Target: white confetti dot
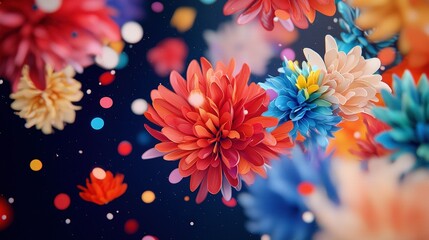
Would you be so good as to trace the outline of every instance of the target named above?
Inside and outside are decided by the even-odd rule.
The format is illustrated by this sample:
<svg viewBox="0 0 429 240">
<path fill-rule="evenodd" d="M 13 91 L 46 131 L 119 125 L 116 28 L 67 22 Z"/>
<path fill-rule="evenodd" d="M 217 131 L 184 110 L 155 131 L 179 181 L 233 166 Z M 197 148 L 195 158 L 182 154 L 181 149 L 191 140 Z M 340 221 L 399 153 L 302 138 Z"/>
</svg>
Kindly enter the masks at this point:
<svg viewBox="0 0 429 240">
<path fill-rule="evenodd" d="M 119 210 L 117 210 L 116 213 L 119 213 Z"/>
<path fill-rule="evenodd" d="M 146 111 L 148 107 L 148 103 L 143 99 L 136 99 L 132 102 L 131 107 L 131 109 L 133 113 L 137 115 L 141 115 L 146 112 Z"/>
<path fill-rule="evenodd" d="M 311 212 L 307 211 L 303 213 L 302 218 L 304 222 L 309 223 L 313 222 L 314 220 L 314 216 Z"/>
<path fill-rule="evenodd" d="M 114 70 L 112 70 L 110 71 L 111 75 L 115 75 L 116 73 L 116 71 Z"/>
<path fill-rule="evenodd" d="M 270 240 L 270 236 L 266 234 L 265 234 L 261 236 L 261 240 Z"/>
<path fill-rule="evenodd" d="M 1 219 L 4 221 L 7 219 L 7 215 L 2 215 Z"/>
<path fill-rule="evenodd" d="M 334 18 L 333 21 L 335 23 L 339 22 L 338 21 L 338 18 Z"/>
<path fill-rule="evenodd" d="M 279 18 L 277 16 L 273 18 L 274 23 L 275 22 L 278 22 L 279 20 Z"/>
<path fill-rule="evenodd" d="M 71 220 L 70 219 L 66 219 L 65 222 L 66 224 L 70 224 L 71 222 Z"/>
<path fill-rule="evenodd" d="M 8 201 L 10 204 L 14 203 L 14 197 L 13 199 L 12 197 L 8 199 Z"/>
<path fill-rule="evenodd" d="M 106 216 L 106 217 L 108 220 L 112 220 L 114 216 L 113 215 L 112 213 L 108 213 Z"/>
<path fill-rule="evenodd" d="M 87 89 L 86 93 L 89 95 L 90 93 L 91 95 L 92 90 L 91 89 Z"/>
<path fill-rule="evenodd" d="M 243 113 L 245 114 L 243 115 L 247 115 L 248 114 L 248 110 L 244 109 Z"/>
<path fill-rule="evenodd" d="M 39 9 L 44 12 L 47 13 L 52 13 L 56 11 L 61 7 L 62 1 L 63 0 L 36 0 L 36 4 L 38 8 Z"/>
<path fill-rule="evenodd" d="M 79 154 L 83 154 L 83 151 L 81 150 L 78 151 Z"/>
<path fill-rule="evenodd" d="M 131 21 L 124 24 L 121 29 L 121 34 L 123 39 L 127 42 L 131 44 L 133 44 L 139 42 L 143 37 L 144 32 L 142 27 L 139 23 L 132 21 Z"/>
<path fill-rule="evenodd" d="M 106 176 L 106 172 L 101 168 L 97 167 L 93 169 L 92 172 L 92 173 L 96 179 L 103 180 Z"/>
<path fill-rule="evenodd" d="M 190 226 L 194 226 L 194 222 L 190 222 Z"/>
<path fill-rule="evenodd" d="M 109 70 L 114 68 L 118 65 L 119 61 L 119 56 L 117 52 L 111 48 L 107 46 L 104 46 L 102 49 L 101 54 L 100 54 L 95 58 L 95 62 L 101 67 Z"/>
<path fill-rule="evenodd" d="M 361 133 L 357 131 L 355 132 L 354 132 L 353 136 L 355 137 L 353 138 L 359 139 L 361 137 Z"/>
<path fill-rule="evenodd" d="M 0 84 L 3 84 L 3 80 L 1 78 L 0 80 Z"/>
</svg>

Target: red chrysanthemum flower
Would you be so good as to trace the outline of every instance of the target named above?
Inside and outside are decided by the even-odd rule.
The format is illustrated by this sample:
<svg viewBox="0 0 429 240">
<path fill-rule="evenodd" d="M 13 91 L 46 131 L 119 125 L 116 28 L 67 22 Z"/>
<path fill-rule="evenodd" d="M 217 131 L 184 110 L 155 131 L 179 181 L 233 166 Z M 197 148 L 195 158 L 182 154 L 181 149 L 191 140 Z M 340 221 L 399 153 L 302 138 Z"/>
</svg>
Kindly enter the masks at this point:
<svg viewBox="0 0 429 240">
<path fill-rule="evenodd" d="M 62 1 L 60 8 L 52 13 L 46 13 L 38 9 L 34 0 L 3 0 L 0 6 L 0 75 L 12 82 L 15 87 L 21 75 L 22 67 L 28 64 L 31 70 L 30 76 L 38 89 L 45 89 L 45 65 L 53 66 L 54 70 L 58 71 L 70 64 L 76 71 L 81 72 L 84 67 L 91 65 L 94 61 L 94 56 L 100 53 L 105 40 L 115 41 L 120 40 L 120 29 L 110 17 L 111 10 L 106 5 L 105 0 L 84 0 Z"/>
<path fill-rule="evenodd" d="M 91 202 L 100 205 L 108 204 L 108 203 L 124 194 L 127 189 L 127 184 L 123 182 L 124 178 L 124 174 L 116 174 L 114 177 L 111 171 L 105 171 L 106 175 L 103 179 L 99 179 L 95 177 L 93 173 L 90 174 L 90 180 L 86 178 L 86 187 L 78 185 L 77 188 L 83 191 L 78 194 L 83 200 Z"/>
<path fill-rule="evenodd" d="M 277 118 L 261 116 L 267 109 L 269 102 L 269 97 L 263 89 L 254 83 L 248 84 L 250 73 L 249 67 L 245 64 L 237 75 L 233 75 L 235 64 L 233 59 L 227 67 L 219 61 L 215 69 L 205 58 L 201 58 L 201 68 L 195 60 L 190 63 L 185 81 L 177 72 L 173 71 L 170 76 L 170 80 L 174 93 L 161 85 L 151 93 L 152 103 L 145 114 L 146 118 L 162 128 L 160 132 L 145 125 L 151 135 L 161 141 L 143 155 L 143 158 L 152 158 L 161 155 L 168 161 L 179 160 L 179 172 L 181 176 L 186 177 L 190 176 L 190 188 L 193 192 L 200 186 L 196 200 L 198 204 L 204 200 L 208 192 L 216 195 L 220 190 L 227 201 L 231 198 L 231 186 L 240 190 L 242 179 L 248 184 L 252 183 L 256 174 L 266 176 L 265 164 L 292 146 L 288 134 L 292 127 L 291 123 L 285 123 L 270 133 L 266 129 L 274 127 L 278 124 Z"/>
<path fill-rule="evenodd" d="M 357 140 L 357 144 L 360 150 L 350 150 L 351 153 L 363 159 L 361 160 L 368 160 L 374 157 L 382 157 L 387 155 L 392 152 L 386 149 L 382 145 L 375 141 L 375 137 L 379 134 L 390 129 L 390 127 L 384 123 L 367 114 L 362 114 L 364 123 L 366 127 L 366 138 Z"/>
<path fill-rule="evenodd" d="M 265 29 L 270 30 L 274 29 L 274 17 L 277 15 L 282 23 L 287 20 L 291 20 L 294 25 L 301 29 L 305 29 L 309 26 L 308 21 L 313 23 L 316 15 L 316 11 L 328 16 L 334 16 L 336 9 L 335 0 L 228 0 L 223 9 L 225 15 L 231 15 L 242 11 L 237 21 L 241 24 L 245 24 L 258 16 L 261 23 Z"/>
</svg>

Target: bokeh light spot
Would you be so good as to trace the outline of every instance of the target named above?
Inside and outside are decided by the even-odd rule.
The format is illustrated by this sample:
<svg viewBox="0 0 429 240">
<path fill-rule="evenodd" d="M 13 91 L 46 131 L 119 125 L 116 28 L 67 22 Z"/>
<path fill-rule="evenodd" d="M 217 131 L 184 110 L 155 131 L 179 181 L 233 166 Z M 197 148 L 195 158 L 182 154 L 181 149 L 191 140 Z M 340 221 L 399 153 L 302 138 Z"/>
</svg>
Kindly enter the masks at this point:
<svg viewBox="0 0 429 240">
<path fill-rule="evenodd" d="M 38 159 L 34 159 L 30 162 L 30 166 L 31 170 L 35 171 L 39 171 L 41 170 L 43 166 L 42 162 Z"/>
<path fill-rule="evenodd" d="M 189 200 L 190 202 L 190 197 L 189 196 L 185 196 L 184 199 L 184 201 L 188 202 Z"/>
<path fill-rule="evenodd" d="M 134 44 L 139 42 L 143 37 L 144 32 L 142 27 L 139 23 L 132 21 L 125 23 L 121 28 L 121 34 L 123 39 L 127 42 L 131 44 Z"/>
<path fill-rule="evenodd" d="M 12 207 L 8 201 L 5 198 L 1 197 L 0 198 L 0 217 L 1 215 L 0 224 L 0 232 L 8 227 L 9 227 L 13 219 L 13 211 Z"/>
<path fill-rule="evenodd" d="M 314 213 L 312 213 L 308 211 L 307 211 L 303 213 L 302 218 L 304 222 L 309 223 L 313 222 L 315 218 L 313 214 Z"/>
<path fill-rule="evenodd" d="M 154 192 L 149 190 L 142 192 L 141 198 L 143 202 L 148 204 L 153 202 L 154 201 L 156 197 Z"/>
<path fill-rule="evenodd" d="M 138 230 L 139 226 L 139 222 L 138 224 L 137 220 L 133 219 L 130 219 L 126 221 L 124 225 L 124 229 L 125 233 L 129 234 L 132 235 L 130 234 L 135 234 Z"/>
<path fill-rule="evenodd" d="M 70 219 L 66 219 L 65 222 L 66 224 L 70 224 L 71 222 L 71 220 Z"/>
<path fill-rule="evenodd" d="M 103 128 L 104 124 L 104 120 L 101 118 L 97 117 L 93 119 L 92 119 L 91 123 L 91 127 L 95 130 L 99 130 Z"/>
<path fill-rule="evenodd" d="M 183 32 L 187 31 L 193 26 L 195 19 L 196 15 L 196 11 L 194 8 L 188 7 L 178 7 L 180 8 L 176 9 L 171 19 L 170 24 L 174 27 L 176 27 L 179 32 Z"/>
<path fill-rule="evenodd" d="M 302 182 L 298 185 L 298 189 L 297 187 L 299 193 L 304 196 L 307 196 L 313 193 L 314 189 L 314 185 L 312 183 L 308 182 L 304 182 L 306 181 Z"/>
<path fill-rule="evenodd" d="M 115 75 L 110 72 L 104 72 L 104 73 L 100 75 L 99 80 L 100 84 L 104 86 L 107 85 L 111 84 L 115 79 Z"/>
<path fill-rule="evenodd" d="M 164 10 L 164 6 L 163 5 L 161 2 L 153 2 L 151 6 L 152 11 L 157 12 L 155 13 L 159 13 L 163 11 Z"/>
<path fill-rule="evenodd" d="M 114 217 L 115 216 L 111 213 L 107 213 L 106 217 L 108 220 L 112 220 Z"/>
<path fill-rule="evenodd" d="M 117 66 L 116 65 L 116 69 L 122 69 L 128 65 L 129 58 L 127 54 L 128 53 L 122 52 L 119 56 L 119 62 Z"/>
<path fill-rule="evenodd" d="M 158 238 L 151 235 L 147 235 L 143 237 L 142 240 L 158 240 Z"/>
<path fill-rule="evenodd" d="M 128 156 L 132 151 L 132 144 L 130 142 L 126 141 L 121 141 L 118 145 L 118 149 L 117 147 L 118 153 L 122 156 Z"/>
<path fill-rule="evenodd" d="M 63 193 L 59 193 L 54 199 L 54 206 L 59 210 L 63 210 L 67 209 L 70 205 L 70 198 L 67 194 Z"/>
<path fill-rule="evenodd" d="M 386 47 L 388 48 L 384 48 L 378 52 L 378 55 L 377 55 L 381 62 L 381 64 L 386 66 L 392 64 L 394 61 L 396 56 L 396 52 L 394 48 L 390 47 Z"/>
<path fill-rule="evenodd" d="M 100 99 L 100 106 L 106 109 L 110 109 L 108 108 L 112 107 L 113 103 L 113 100 L 109 97 L 104 97 Z"/>
<path fill-rule="evenodd" d="M 109 70 L 114 68 L 118 65 L 119 61 L 119 56 L 117 52 L 113 49 L 111 47 L 105 46 L 104 46 L 101 51 L 101 54 L 97 55 L 95 58 L 95 62 L 101 67 Z"/>
<path fill-rule="evenodd" d="M 139 144 L 144 146 L 145 145 L 149 144 L 151 142 L 151 138 L 152 138 L 148 132 L 147 131 L 143 131 L 139 133 L 138 133 L 137 137 L 137 141 Z"/>
<path fill-rule="evenodd" d="M 204 4 L 209 5 L 214 3 L 217 1 L 215 0 L 199 0 Z"/>
<path fill-rule="evenodd" d="M 291 61 L 295 60 L 296 55 L 293 49 L 289 48 L 286 48 L 281 51 L 281 57 L 282 61 L 285 57 L 289 60 L 293 60 Z"/>
<path fill-rule="evenodd" d="M 148 103 L 143 99 L 136 99 L 132 102 L 131 107 L 131 109 L 134 114 L 138 115 L 142 115 L 146 111 L 148 107 Z"/>
<path fill-rule="evenodd" d="M 200 107 L 204 102 L 204 97 L 201 91 L 199 90 L 192 90 L 189 96 L 188 95 L 188 100 L 189 104 L 196 108 Z"/>
</svg>

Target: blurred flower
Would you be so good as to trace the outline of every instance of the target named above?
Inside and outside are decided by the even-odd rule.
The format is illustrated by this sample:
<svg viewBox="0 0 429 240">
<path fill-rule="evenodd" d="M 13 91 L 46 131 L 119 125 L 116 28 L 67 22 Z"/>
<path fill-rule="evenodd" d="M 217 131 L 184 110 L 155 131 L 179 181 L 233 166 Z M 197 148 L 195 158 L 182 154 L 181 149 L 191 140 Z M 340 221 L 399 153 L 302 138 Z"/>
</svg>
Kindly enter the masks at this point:
<svg viewBox="0 0 429 240">
<path fill-rule="evenodd" d="M 410 56 L 406 56 L 398 65 L 396 65 L 383 73 L 382 75 L 383 81 L 391 87 L 393 82 L 393 76 L 396 75 L 401 76 L 403 75 L 405 71 L 409 71 L 412 75 L 416 82 L 419 78 L 423 74 L 429 75 L 429 63 L 425 65 L 419 67 L 413 66 L 410 64 L 411 58 Z"/>
<path fill-rule="evenodd" d="M 359 46 L 354 47 L 349 53 L 339 51 L 335 39 L 328 34 L 325 39 L 326 50 L 324 59 L 313 50 L 308 48 L 304 49 L 304 53 L 310 65 L 321 70 L 324 75 L 321 86 L 329 88 L 323 95 L 322 98 L 334 104 L 338 104 L 340 110 L 340 114 L 345 120 L 354 121 L 358 119 L 357 114 L 362 112 L 369 113 L 374 103 L 379 101 L 376 95 L 383 88 L 391 90 L 382 80 L 381 76 L 374 73 L 380 68 L 380 62 L 378 58 L 365 59 L 361 56 L 362 50 Z"/>
<path fill-rule="evenodd" d="M 268 78 L 266 82 L 260 84 L 264 89 L 275 92 L 275 97 L 271 100 L 268 110 L 264 115 L 278 117 L 280 123 L 291 121 L 293 122 L 293 128 L 290 134 L 294 140 L 299 133 L 305 137 L 307 142 L 314 142 L 323 147 L 326 147 L 328 143 L 328 137 L 332 137 L 332 133 L 338 130 L 336 126 L 341 120 L 335 110 L 335 106 L 320 97 L 327 91 L 327 87 L 321 87 L 321 82 L 323 78 L 323 74 L 319 70 L 315 70 L 305 62 L 302 63 L 302 68 L 299 67 L 298 62 L 285 61 L 282 68 L 279 69 L 280 75 L 275 77 Z"/>
<path fill-rule="evenodd" d="M 414 163 L 412 157 L 405 155 L 392 165 L 387 158 L 369 162 L 368 171 L 362 170 L 358 162 L 346 161 L 338 161 L 333 171 L 337 184 L 338 193 L 341 204 L 337 206 L 333 203 L 322 193 L 317 190 L 307 199 L 308 206 L 315 215 L 317 222 L 324 231 L 317 239 L 342 240 L 378 240 L 382 239 L 397 240 L 416 240 L 429 239 L 429 206 L 427 202 L 429 195 L 429 173 L 426 169 L 419 172 L 414 172 L 404 175 Z"/>
<path fill-rule="evenodd" d="M 5 77 L 12 82 L 15 89 L 24 65 L 29 65 L 30 77 L 37 89 L 45 89 L 45 65 L 51 65 L 57 72 L 70 64 L 79 73 L 85 67 L 93 64 L 95 55 L 99 54 L 103 46 L 103 40 L 115 41 L 120 39 L 119 28 L 110 17 L 110 9 L 106 7 L 104 0 L 96 0 L 88 1 L 84 0 L 68 1 L 62 1 L 60 8 L 52 13 L 46 13 L 36 8 L 33 0 L 21 0 L 19 1 L 3 1 L 0 7 L 0 60 L 0 75 Z"/>
<path fill-rule="evenodd" d="M 147 129 L 151 135 L 162 142 L 142 155 L 144 159 L 164 155 L 164 159 L 169 161 L 179 160 L 179 173 L 184 177 L 190 177 L 190 188 L 193 192 L 200 186 L 196 200 L 198 204 L 204 200 L 208 192 L 216 195 L 220 190 L 227 201 L 231 198 L 231 186 L 240 190 L 242 179 L 248 184 L 253 183 L 255 175 L 265 175 L 265 165 L 280 153 L 286 151 L 292 144 L 288 136 L 291 127 L 289 123 L 284 124 L 270 133 L 265 129 L 277 126 L 277 118 L 260 116 L 267 110 L 269 98 L 264 90 L 254 83 L 248 84 L 251 69 L 245 64 L 237 75 L 232 75 L 236 65 L 233 60 L 226 66 L 219 61 L 214 69 L 206 59 L 201 58 L 201 68 L 195 60 L 190 63 L 185 81 L 175 70 L 170 74 L 170 80 L 174 93 L 161 85 L 151 93 L 152 104 L 145 113 L 147 119 L 162 128 L 160 132 L 146 125 Z"/>
<path fill-rule="evenodd" d="M 17 113 L 20 117 L 26 120 L 25 128 L 30 128 L 34 126 L 45 134 L 49 134 L 53 133 L 53 127 L 63 131 L 65 123 L 73 123 L 75 120 L 75 111 L 81 109 L 81 107 L 73 105 L 73 102 L 77 102 L 81 100 L 83 95 L 80 82 L 74 79 L 74 72 L 72 68 L 68 67 L 61 71 L 55 72 L 50 66 L 46 66 L 46 87 L 43 91 L 36 87 L 30 77 L 30 70 L 28 66 L 25 66 L 22 71 L 22 77 L 18 84 L 17 90 L 9 96 L 14 100 L 11 106 Z"/>
<path fill-rule="evenodd" d="M 242 12 L 236 21 L 240 24 L 246 24 L 257 16 L 258 16 L 261 23 L 265 29 L 270 30 L 274 29 L 274 17 L 277 16 L 284 27 L 292 31 L 294 25 L 301 29 L 305 29 L 309 26 L 308 21 L 313 24 L 317 11 L 325 15 L 332 16 L 335 14 L 336 9 L 334 0 L 299 0 L 301 1 L 293 0 L 228 0 L 223 9 L 225 15 L 231 15 L 238 12 Z"/>
<path fill-rule="evenodd" d="M 375 138 L 377 135 L 390 129 L 390 127 L 384 123 L 379 121 L 373 117 L 367 114 L 363 114 L 364 123 L 366 127 L 366 138 L 357 140 L 357 144 L 360 149 L 358 150 L 350 150 L 354 155 L 358 156 L 363 160 L 368 160 L 374 157 L 382 157 L 387 155 L 391 152 L 383 147 L 381 144 L 376 142 Z"/>
<path fill-rule="evenodd" d="M 367 39 L 367 35 L 369 34 L 369 31 L 365 31 L 355 25 L 355 19 L 360 16 L 360 11 L 358 8 L 354 8 L 350 6 L 344 2 L 340 1 L 337 5 L 338 12 L 341 14 L 341 18 L 339 20 L 339 24 L 343 32 L 341 32 L 341 40 L 337 40 L 339 50 L 344 52 L 348 52 L 354 47 L 359 45 L 362 49 L 362 56 L 366 58 L 372 58 L 377 57 L 378 52 L 382 49 L 387 47 L 391 47 L 396 48 L 396 45 L 398 37 L 394 36 L 384 41 L 376 42 L 372 42 Z M 397 61 L 401 60 L 400 59 L 400 54 L 396 54 Z"/>
<path fill-rule="evenodd" d="M 129 21 L 137 21 L 141 20 L 144 14 L 143 13 L 143 0 L 107 0 L 107 5 L 111 6 L 115 10 L 113 16 L 113 18 L 120 26 Z"/>
<path fill-rule="evenodd" d="M 254 185 L 249 187 L 249 193 L 243 193 L 238 196 L 239 203 L 244 207 L 245 214 L 251 219 L 246 228 L 252 233 L 269 234 L 272 240 L 282 240 L 286 239 L 303 240 L 312 239 L 313 235 L 317 232 L 319 228 L 316 221 L 314 221 L 314 216 L 305 203 L 303 194 L 310 194 L 312 188 L 316 186 L 324 188 L 333 201 L 337 201 L 337 196 L 329 176 L 330 166 L 330 155 L 326 156 L 319 148 L 312 148 L 305 152 L 299 146 L 295 146 L 292 151 L 292 156 L 282 156 L 279 161 L 273 161 L 272 167 L 268 172 L 268 179 L 257 178 Z"/>
<path fill-rule="evenodd" d="M 152 66 L 158 76 L 165 77 L 173 70 L 180 72 L 184 71 L 185 61 L 188 54 L 188 48 L 186 44 L 182 39 L 178 38 L 166 38 L 160 42 L 153 48 L 148 51 L 147 56 L 148 61 Z"/>
<path fill-rule="evenodd" d="M 114 177 L 111 171 L 106 171 L 106 175 L 103 179 L 99 179 L 95 177 L 93 173 L 90 174 L 90 180 L 86 178 L 86 187 L 79 185 L 76 187 L 82 191 L 78 194 L 83 200 L 91 202 L 100 205 L 108 204 L 108 203 L 124 194 L 127 189 L 127 184 L 123 182 L 124 178 L 124 174 L 116 174 Z"/>
<path fill-rule="evenodd" d="M 260 30 L 256 24 L 238 25 L 231 22 L 222 25 L 217 32 L 206 30 L 203 36 L 209 47 L 207 54 L 210 61 L 215 62 L 220 61 L 227 62 L 230 58 L 235 58 L 237 65 L 240 66 L 245 63 L 249 65 L 254 75 L 265 75 L 270 59 L 275 56 L 275 52 L 266 38 L 264 32 Z M 236 68 L 235 74 L 239 71 Z"/>
<path fill-rule="evenodd" d="M 374 115 L 381 121 L 393 128 L 380 134 L 376 138 L 377 142 L 381 143 L 385 148 L 397 151 L 397 154 L 406 153 L 410 153 L 416 155 L 417 159 L 416 166 L 429 166 L 429 116 L 428 112 L 429 106 L 429 83 L 425 74 L 421 76 L 417 87 L 410 73 L 407 70 L 401 78 L 395 75 L 393 84 L 394 94 L 385 91 L 381 91 L 386 107 L 377 107 L 373 109 Z"/>
</svg>

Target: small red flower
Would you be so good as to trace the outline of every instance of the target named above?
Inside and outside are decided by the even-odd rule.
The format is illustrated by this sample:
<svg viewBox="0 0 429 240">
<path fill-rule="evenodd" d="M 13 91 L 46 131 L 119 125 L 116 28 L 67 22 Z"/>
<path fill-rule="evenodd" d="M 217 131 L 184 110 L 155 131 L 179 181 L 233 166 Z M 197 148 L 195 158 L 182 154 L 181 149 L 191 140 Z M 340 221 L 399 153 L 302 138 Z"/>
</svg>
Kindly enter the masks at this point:
<svg viewBox="0 0 429 240">
<path fill-rule="evenodd" d="M 249 184 L 253 183 L 255 175 L 266 175 L 265 165 L 292 146 L 288 134 L 292 127 L 290 121 L 270 132 L 266 129 L 277 126 L 278 122 L 277 118 L 261 116 L 267 109 L 269 97 L 261 87 L 254 83 L 248 84 L 250 73 L 249 68 L 245 63 L 237 75 L 233 75 L 235 64 L 233 60 L 226 67 L 222 62 L 218 62 L 215 69 L 205 58 L 201 58 L 201 68 L 195 60 L 190 63 L 187 72 L 186 80 L 173 70 L 170 76 L 170 81 L 174 92 L 161 85 L 151 93 L 152 103 L 145 115 L 148 120 L 162 128 L 160 132 L 146 125 L 147 131 L 161 142 L 144 154 L 144 158 L 156 157 L 157 152 L 169 161 L 179 160 L 179 173 L 184 177 L 190 177 L 190 190 L 195 191 L 199 186 L 199 192 L 196 199 L 197 203 L 203 202 L 208 192 L 216 195 L 220 190 L 227 201 L 231 198 L 231 186 L 240 190 L 242 180 Z"/>
<path fill-rule="evenodd" d="M 116 174 L 114 177 L 111 171 L 106 171 L 106 176 L 102 179 L 97 179 L 92 172 L 90 175 L 90 180 L 86 178 L 86 188 L 80 185 L 76 186 L 83 191 L 78 194 L 83 200 L 91 202 L 100 205 L 108 204 L 108 203 L 124 194 L 127 189 L 127 184 L 123 182 L 124 178 L 124 174 Z"/>
</svg>

